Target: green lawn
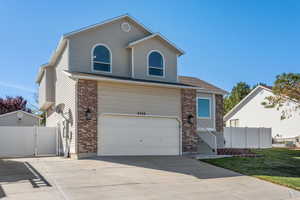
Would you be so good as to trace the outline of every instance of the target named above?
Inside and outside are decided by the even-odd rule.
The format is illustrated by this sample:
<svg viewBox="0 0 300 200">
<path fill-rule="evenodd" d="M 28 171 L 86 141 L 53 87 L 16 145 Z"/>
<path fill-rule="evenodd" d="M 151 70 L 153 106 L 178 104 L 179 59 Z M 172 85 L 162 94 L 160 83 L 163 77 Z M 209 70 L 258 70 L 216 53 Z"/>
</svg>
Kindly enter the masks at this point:
<svg viewBox="0 0 300 200">
<path fill-rule="evenodd" d="M 293 150 L 273 148 L 274 149 L 260 150 L 254 150 L 252 151 L 258 154 L 263 155 L 262 157 L 250 158 L 233 157 L 229 158 L 210 159 L 204 160 L 200 160 L 214 165 L 225 168 L 247 175 L 255 177 L 275 183 L 299 190 L 300 190 L 300 150 Z"/>
</svg>

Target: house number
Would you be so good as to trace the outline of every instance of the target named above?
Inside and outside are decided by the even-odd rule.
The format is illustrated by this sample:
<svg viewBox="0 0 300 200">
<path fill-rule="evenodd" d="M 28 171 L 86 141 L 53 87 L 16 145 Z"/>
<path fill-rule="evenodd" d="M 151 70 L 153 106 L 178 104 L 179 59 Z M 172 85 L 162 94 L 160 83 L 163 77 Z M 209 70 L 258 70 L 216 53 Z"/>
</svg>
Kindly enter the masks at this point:
<svg viewBox="0 0 300 200">
<path fill-rule="evenodd" d="M 146 112 L 139 112 L 136 114 L 141 115 L 146 115 Z"/>
</svg>

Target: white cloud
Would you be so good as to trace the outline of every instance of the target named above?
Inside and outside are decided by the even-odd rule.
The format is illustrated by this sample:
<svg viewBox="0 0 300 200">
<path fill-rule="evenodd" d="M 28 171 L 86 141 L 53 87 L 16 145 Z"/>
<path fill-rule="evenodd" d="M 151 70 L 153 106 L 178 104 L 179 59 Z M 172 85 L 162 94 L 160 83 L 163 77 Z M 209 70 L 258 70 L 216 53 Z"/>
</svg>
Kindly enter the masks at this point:
<svg viewBox="0 0 300 200">
<path fill-rule="evenodd" d="M 32 93 L 37 92 L 32 88 L 24 87 L 24 86 L 16 84 L 14 84 L 3 82 L 0 81 L 0 86 L 9 88 L 13 88 L 19 90 L 30 93 Z"/>
</svg>

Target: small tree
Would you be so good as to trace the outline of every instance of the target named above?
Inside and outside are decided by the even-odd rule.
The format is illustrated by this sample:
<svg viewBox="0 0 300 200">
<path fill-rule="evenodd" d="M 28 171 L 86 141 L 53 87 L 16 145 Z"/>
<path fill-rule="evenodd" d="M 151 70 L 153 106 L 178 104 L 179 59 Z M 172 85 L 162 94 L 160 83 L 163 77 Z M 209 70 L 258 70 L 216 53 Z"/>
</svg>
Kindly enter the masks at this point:
<svg viewBox="0 0 300 200">
<path fill-rule="evenodd" d="M 234 86 L 230 94 L 224 100 L 224 108 L 225 114 L 228 112 L 236 105 L 246 96 L 251 92 L 251 89 L 249 85 L 244 82 L 240 82 L 235 85 L 237 86 Z"/>
<path fill-rule="evenodd" d="M 281 119 L 285 119 L 291 117 L 293 113 L 299 110 L 300 108 L 300 74 L 298 73 L 284 73 L 282 74 L 277 76 L 273 86 L 272 89 L 274 96 L 270 96 L 266 98 L 267 102 L 263 102 L 262 104 L 267 108 L 276 108 L 277 110 L 281 110 Z"/>
<path fill-rule="evenodd" d="M 36 106 L 33 106 L 35 110 L 35 114 L 39 115 L 42 119 L 41 118 L 40 125 L 41 125 L 45 126 L 46 124 L 46 112 L 44 111 L 38 110 L 40 109 Z M 34 93 L 33 96 L 34 99 L 36 104 L 38 105 L 39 103 L 39 94 L 37 89 L 37 92 Z"/>
<path fill-rule="evenodd" d="M 27 102 L 23 97 L 19 96 L 15 97 L 6 97 L 5 99 L 1 98 L 0 99 L 0 114 L 3 114 L 19 110 L 24 110 L 22 111 L 30 112 L 31 114 L 31 109 L 27 108 Z"/>
</svg>

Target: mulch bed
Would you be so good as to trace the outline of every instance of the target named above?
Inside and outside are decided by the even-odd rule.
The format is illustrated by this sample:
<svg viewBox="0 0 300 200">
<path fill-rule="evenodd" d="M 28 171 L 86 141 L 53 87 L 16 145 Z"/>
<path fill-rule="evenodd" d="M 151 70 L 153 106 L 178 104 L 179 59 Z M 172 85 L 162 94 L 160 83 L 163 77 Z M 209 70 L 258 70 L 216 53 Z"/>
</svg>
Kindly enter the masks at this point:
<svg viewBox="0 0 300 200">
<path fill-rule="evenodd" d="M 231 148 L 228 148 L 224 149 L 218 149 L 218 155 L 232 155 L 234 157 L 262 157 L 262 155 L 257 154 L 253 152 L 249 149 L 239 149 Z"/>
</svg>

